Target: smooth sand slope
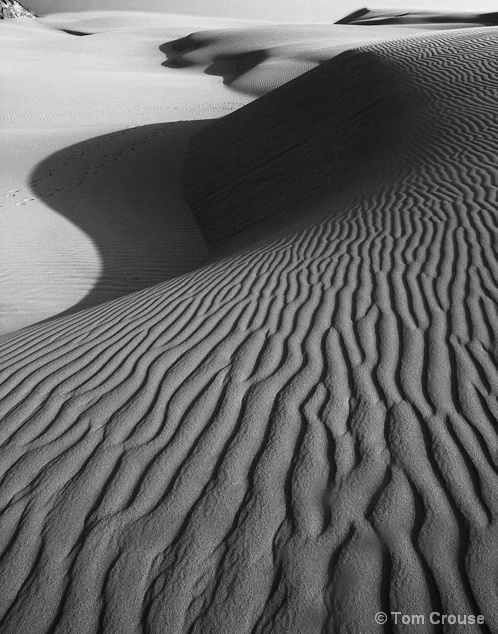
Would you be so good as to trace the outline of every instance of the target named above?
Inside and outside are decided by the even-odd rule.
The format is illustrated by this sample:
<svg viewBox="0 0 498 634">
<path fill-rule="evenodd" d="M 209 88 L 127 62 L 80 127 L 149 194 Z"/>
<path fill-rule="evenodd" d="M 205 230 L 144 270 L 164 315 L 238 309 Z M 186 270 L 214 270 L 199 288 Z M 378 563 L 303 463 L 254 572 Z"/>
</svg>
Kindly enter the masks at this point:
<svg viewBox="0 0 498 634">
<path fill-rule="evenodd" d="M 1 88 L 0 127 L 0 335 L 74 309 L 108 300 L 172 277 L 198 265 L 207 253 L 203 241 L 183 199 L 180 182 L 184 150 L 192 133 L 199 129 L 200 122 L 221 116 L 254 98 L 230 92 L 219 77 L 167 68 L 160 46 L 201 28 L 241 25 L 236 21 L 135 13 L 98 12 L 37 19 L 4 20 L 0 25 Z M 91 33 L 84 37 L 65 32 Z"/>
<path fill-rule="evenodd" d="M 491 27 L 412 36 L 345 52 L 194 134 L 184 163 L 184 194 L 210 253 L 202 265 L 155 286 L 0 339 L 0 553 L 1 634 L 255 633 L 498 632 L 497 586 L 498 558 L 498 365 L 497 154 L 496 94 L 498 29 Z M 429 624 L 430 612 L 485 616 L 485 624 L 435 627 Z M 378 611 L 425 615 L 425 626 L 375 625 L 374 614 Z"/>
<path fill-rule="evenodd" d="M 28 0 L 24 3 L 32 10 L 41 15 L 51 14 L 57 12 L 94 11 L 106 8 L 119 11 L 130 10 L 139 12 L 146 11 L 165 12 L 171 14 L 189 14 L 205 16 L 231 17 L 245 19 L 253 19 L 266 21 L 307 23 L 322 22 L 330 24 L 356 7 L 350 0 L 310 0 L 305 3 L 300 0 L 288 0 L 284 3 L 271 0 L 252 0 L 248 2 L 244 0 L 139 0 L 71 0 Z"/>
<path fill-rule="evenodd" d="M 94 11 L 104 8 L 115 10 L 151 11 L 209 16 L 226 16 L 245 19 L 267 20 L 279 23 L 333 23 L 352 11 L 360 10 L 362 6 L 350 0 L 306 0 L 288 0 L 284 3 L 271 0 L 253 0 L 249 2 L 241 0 L 139 0 L 64 0 L 24 0 L 24 5 L 39 15 L 53 14 L 57 12 Z M 469 9 L 475 12 L 496 11 L 496 3 L 492 0 L 474 0 L 473 4 L 465 0 L 411 0 L 408 4 L 401 0 L 373 0 L 367 4 L 376 13 L 389 13 L 404 17 L 414 13 L 425 16 L 435 16 L 434 8 L 440 12 L 444 9 L 451 11 L 454 23 L 460 21 L 466 16 L 478 14 L 470 14 Z"/>
</svg>

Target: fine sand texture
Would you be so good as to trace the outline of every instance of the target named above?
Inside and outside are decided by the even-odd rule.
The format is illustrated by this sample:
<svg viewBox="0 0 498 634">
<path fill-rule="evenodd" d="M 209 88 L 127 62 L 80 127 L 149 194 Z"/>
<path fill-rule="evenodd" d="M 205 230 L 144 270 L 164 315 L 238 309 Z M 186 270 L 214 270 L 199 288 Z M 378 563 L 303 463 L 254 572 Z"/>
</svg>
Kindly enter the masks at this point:
<svg viewBox="0 0 498 634">
<path fill-rule="evenodd" d="M 498 634 L 498 117 L 498 27 L 455 28 L 397 32 L 389 37 L 383 26 L 336 25 L 332 29 L 362 29 L 377 42 L 339 48 L 332 57 L 262 95 L 223 83 L 223 76 L 203 72 L 214 56 L 235 57 L 242 53 L 217 26 L 210 43 L 184 32 L 156 43 L 157 27 L 139 27 L 141 48 L 144 28 L 160 57 L 154 83 L 166 72 L 170 82 L 213 84 L 197 119 L 130 123 L 116 99 L 117 120 L 112 131 L 101 122 L 112 110 L 109 96 L 82 117 L 89 129 L 69 130 L 71 98 L 60 124 L 26 107 L 19 125 L 12 115 L 7 141 L 25 149 L 35 139 L 30 159 L 13 149 L 9 173 L 29 174 L 28 191 L 41 182 L 39 234 L 46 233 L 39 257 L 48 261 L 52 236 L 68 226 L 64 246 L 84 249 L 83 260 L 103 267 L 86 276 L 84 293 L 69 279 L 59 285 L 71 295 L 72 314 L 6 332 L 0 339 L 0 634 L 380 634 L 384 632 Z M 77 43 L 111 35 L 75 36 L 31 19 L 11 28 L 14 40 L 67 38 Z M 107 302 L 105 289 L 116 287 L 119 267 L 130 277 L 141 265 L 151 283 Z M 483 616 L 483 624 L 432 625 L 429 614 Z M 425 616 L 425 623 L 406 625 L 374 622 L 378 612 Z M 286 51 L 280 60 L 299 57 L 295 31 L 281 31 Z M 247 99 L 222 117 L 222 103 Z M 244 38 L 254 38 L 254 25 L 238 26 Z M 243 52 L 273 48 L 268 39 L 264 47 L 245 43 Z M 229 62 L 228 69 L 243 81 L 245 70 Z M 41 296 L 36 285 L 25 281 L 32 298 Z M 315 31 L 305 27 L 306 51 Z M 20 257 L 16 240 L 8 259 Z M 93 307 L 77 305 L 93 294 Z M 148 54 L 133 63 L 149 64 Z M 53 150 L 44 155 L 44 138 Z"/>
</svg>

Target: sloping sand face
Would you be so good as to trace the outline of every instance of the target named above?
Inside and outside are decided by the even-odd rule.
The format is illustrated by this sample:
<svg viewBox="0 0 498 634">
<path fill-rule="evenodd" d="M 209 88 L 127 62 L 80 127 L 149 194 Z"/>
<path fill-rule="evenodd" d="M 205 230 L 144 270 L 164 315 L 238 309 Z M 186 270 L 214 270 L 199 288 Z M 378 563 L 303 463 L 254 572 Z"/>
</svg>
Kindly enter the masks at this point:
<svg viewBox="0 0 498 634">
<path fill-rule="evenodd" d="M 142 0 L 138 2 L 134 0 L 26 0 L 30 9 L 42 15 L 51 14 L 60 11 L 64 12 L 83 11 L 98 11 L 104 7 L 116 11 L 151 11 L 162 12 L 166 11 L 170 14 L 187 14 L 201 16 L 231 17 L 236 18 L 274 21 L 278 22 L 303 23 L 326 22 L 330 24 L 351 10 L 351 0 L 336 0 L 333 4 L 326 0 L 313 0 L 307 3 L 303 3 L 299 0 L 289 0 L 284 4 L 263 0 L 253 0 L 249 2 L 218 0 L 163 0 Z"/>
<path fill-rule="evenodd" d="M 49 19 L 2 20 L 0 44 L 2 96 L 0 114 L 0 335 L 79 308 L 91 306 L 154 284 L 198 267 L 208 251 L 182 195 L 181 178 L 184 151 L 191 135 L 212 118 L 223 115 L 253 99 L 243 95 L 233 97 L 220 78 L 165 68 L 160 44 L 214 24 L 231 27 L 235 21 L 136 13 L 101 12 L 81 15 L 54 16 Z M 67 31 L 90 34 L 85 36 L 69 35 Z"/>
<path fill-rule="evenodd" d="M 373 29 L 367 29 L 361 26 L 323 24 L 306 26 L 300 25 L 262 25 L 194 32 L 185 37 L 166 43 L 162 48 L 168 59 L 166 66 L 172 68 L 202 68 L 207 75 L 223 76 L 224 84 L 237 93 L 261 96 L 288 82 L 321 63 L 353 47 L 424 32 L 426 25 L 415 25 L 411 28 L 395 25 Z"/>
<path fill-rule="evenodd" d="M 379 611 L 426 617 L 412 632 L 457 631 L 430 625 L 429 614 L 484 615 L 485 625 L 459 625 L 458 632 L 498 632 L 496 585 L 498 485 L 497 386 L 498 269 L 496 84 L 498 30 L 490 28 L 419 37 L 366 47 L 337 58 L 198 133 L 185 166 L 188 199 L 212 249 L 210 263 L 164 284 L 0 340 L 1 504 L 0 525 L 2 633 L 384 632 L 373 617 Z"/>
<path fill-rule="evenodd" d="M 40 161 L 28 178 L 29 187 L 18 186 L 0 197 L 1 255 L 3 274 L 1 279 L 2 303 L 0 314 L 0 335 L 65 312 L 72 312 L 101 303 L 179 275 L 197 267 L 208 254 L 205 241 L 184 200 L 181 185 L 183 156 L 189 137 L 205 123 L 192 121 L 150 125 L 110 132 L 84 140 L 53 152 L 47 151 L 52 141 L 74 140 L 75 131 L 21 133 L 21 143 L 30 143 L 49 156 Z M 5 141 L 5 154 L 18 155 L 19 134 L 10 134 Z M 19 173 L 19 166 L 14 166 L 12 172 Z"/>
</svg>

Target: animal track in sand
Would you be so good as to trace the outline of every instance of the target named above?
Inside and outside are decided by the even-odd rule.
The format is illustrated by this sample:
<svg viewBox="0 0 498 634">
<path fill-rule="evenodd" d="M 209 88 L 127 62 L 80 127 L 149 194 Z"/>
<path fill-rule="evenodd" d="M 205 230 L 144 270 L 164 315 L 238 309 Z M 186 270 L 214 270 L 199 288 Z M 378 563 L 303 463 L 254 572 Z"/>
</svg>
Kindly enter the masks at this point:
<svg viewBox="0 0 498 634">
<path fill-rule="evenodd" d="M 41 210 L 30 234 L 21 244 L 44 242 L 44 251 L 40 248 L 38 258 L 46 263 L 48 272 L 54 265 L 49 255 L 52 244 L 58 254 L 62 249 L 72 249 L 75 264 L 74 275 L 67 275 L 68 299 L 74 284 L 79 293 L 78 300 L 84 305 L 99 303 L 136 290 L 189 270 L 193 262 L 197 265 L 206 252 L 205 244 L 181 193 L 181 161 L 189 132 L 207 124 L 203 123 L 170 123 L 151 126 L 136 126 L 84 141 L 52 155 L 32 172 L 28 188 L 15 187 L 17 198 L 1 198 L 2 202 L 16 205 L 16 210 Z M 71 224 L 64 223 L 64 232 L 81 230 L 92 239 L 88 248 L 83 239 L 81 249 L 69 241 L 65 244 L 38 230 L 51 217 L 55 223 L 68 219 Z M 90 259 L 81 260 L 81 282 L 78 277 L 78 259 L 82 253 L 90 253 Z M 63 269 L 55 277 L 54 285 L 66 283 Z M 87 274 L 93 261 L 98 261 L 97 273 Z M 6 286 L 11 289 L 16 272 L 12 272 Z M 98 247 L 108 268 L 102 267 L 102 257 L 95 258 Z M 47 216 L 47 210 L 55 211 L 63 218 Z M 84 296 L 81 288 L 89 289 Z"/>
<path fill-rule="evenodd" d="M 31 189 L 36 189 L 39 196 L 51 197 L 70 187 L 83 185 L 89 177 L 96 176 L 107 166 L 120 160 L 120 158 L 134 151 L 139 147 L 145 145 L 162 132 L 157 131 L 150 133 L 145 133 L 139 138 L 135 138 L 130 142 L 123 144 L 120 149 L 111 153 L 102 152 L 97 163 L 83 166 L 80 159 L 86 156 L 94 155 L 96 150 L 102 149 L 111 142 L 126 136 L 128 131 L 144 127 L 145 126 L 131 126 L 125 130 L 109 135 L 107 143 L 89 143 L 85 149 L 72 153 L 68 158 L 56 165 L 48 172 L 30 180 L 29 185 Z M 40 191 L 47 182 L 56 179 L 63 179 L 66 170 L 71 170 L 77 164 L 80 173 L 69 181 L 65 181 L 64 186 L 47 189 Z M 4 197 L 14 197 L 24 189 L 10 190 Z M 172 124 L 168 123 L 163 126 L 162 133 L 170 129 Z M 35 199 L 27 199 L 29 203 Z"/>
</svg>

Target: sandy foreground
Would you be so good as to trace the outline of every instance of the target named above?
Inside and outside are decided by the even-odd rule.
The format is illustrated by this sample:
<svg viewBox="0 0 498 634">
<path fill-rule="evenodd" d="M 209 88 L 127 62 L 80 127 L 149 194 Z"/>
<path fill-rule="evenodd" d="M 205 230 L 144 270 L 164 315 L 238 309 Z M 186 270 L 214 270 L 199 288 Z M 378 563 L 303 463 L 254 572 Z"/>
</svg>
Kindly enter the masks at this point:
<svg viewBox="0 0 498 634">
<path fill-rule="evenodd" d="M 166 14 L 100 11 L 0 22 L 0 294 L 0 634 L 297 634 L 409 632 L 498 633 L 498 166 L 498 30 L 496 17 L 369 12 L 337 25 L 282 25 Z"/>
</svg>

